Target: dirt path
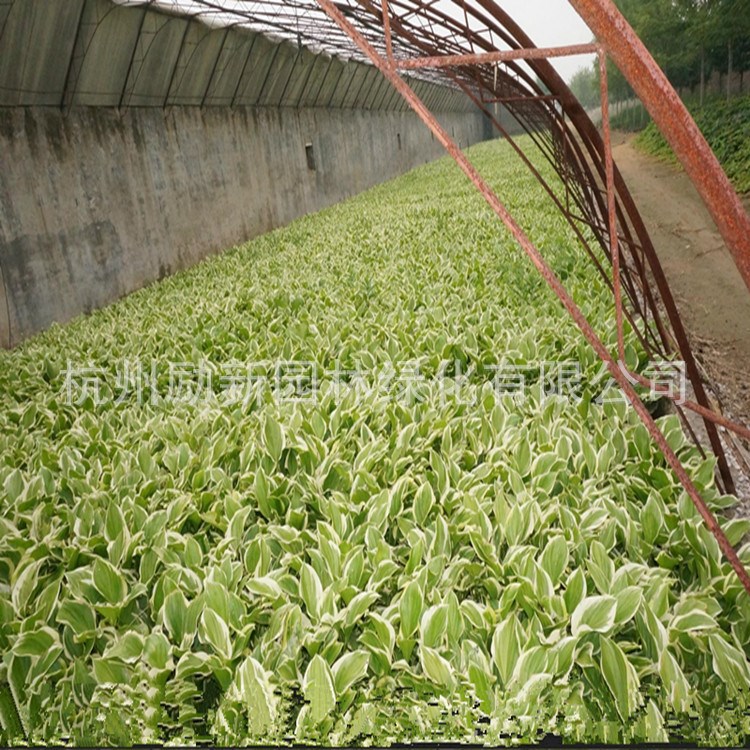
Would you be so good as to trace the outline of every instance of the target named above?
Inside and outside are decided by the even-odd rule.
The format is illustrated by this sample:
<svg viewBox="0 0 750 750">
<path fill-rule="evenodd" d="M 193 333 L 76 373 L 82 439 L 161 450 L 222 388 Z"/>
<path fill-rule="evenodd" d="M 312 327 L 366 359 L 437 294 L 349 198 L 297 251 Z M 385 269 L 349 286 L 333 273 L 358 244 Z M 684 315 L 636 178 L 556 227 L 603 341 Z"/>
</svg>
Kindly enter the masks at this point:
<svg viewBox="0 0 750 750">
<path fill-rule="evenodd" d="M 676 168 L 643 154 L 632 145 L 632 138 L 622 139 L 614 150 L 615 159 L 634 197 L 649 230 L 694 346 L 704 364 L 716 379 L 720 398 L 746 423 L 750 423 L 750 296 L 706 208 L 687 176 Z"/>
<path fill-rule="evenodd" d="M 674 295 L 694 349 L 714 384 L 717 395 L 726 413 L 744 424 L 750 424 L 750 296 L 703 202 L 687 176 L 677 168 L 641 153 L 632 145 L 632 137 L 618 136 L 614 150 L 615 159 L 634 197 L 648 228 Z M 744 202 L 750 211 L 750 198 Z"/>
</svg>

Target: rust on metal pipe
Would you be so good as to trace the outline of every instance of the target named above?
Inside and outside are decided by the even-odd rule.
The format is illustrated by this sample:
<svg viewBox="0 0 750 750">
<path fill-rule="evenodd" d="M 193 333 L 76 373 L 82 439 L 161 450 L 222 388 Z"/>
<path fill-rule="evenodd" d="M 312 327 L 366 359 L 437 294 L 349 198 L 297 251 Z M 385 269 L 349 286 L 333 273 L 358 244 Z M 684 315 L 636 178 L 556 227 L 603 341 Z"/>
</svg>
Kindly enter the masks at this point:
<svg viewBox="0 0 750 750">
<path fill-rule="evenodd" d="M 569 0 L 572 5 L 597 37 L 643 103 L 696 187 L 710 212 L 732 255 L 745 284 L 750 290 L 750 220 L 737 194 L 703 135 L 667 78 L 630 25 L 611 0 Z"/>
<path fill-rule="evenodd" d="M 616 186 L 624 210 L 631 222 L 648 260 L 650 270 L 672 327 L 679 351 L 684 361 L 699 404 L 705 409 L 710 406 L 705 387 L 675 301 L 660 262 L 634 200 L 617 168 L 615 167 Z M 551 91 L 560 95 L 563 107 L 580 135 L 594 162 L 595 166 L 602 169 L 603 147 L 599 133 L 580 103 L 548 60 L 540 60 L 529 63 Z M 477 0 L 478 4 L 513 36 L 519 45 L 525 47 L 533 46 L 533 42 L 518 24 L 493 0 Z M 735 487 L 731 471 L 715 424 L 710 420 L 705 420 L 704 424 L 713 450 L 718 459 L 720 472 L 726 491 L 733 494 Z M 654 307 L 654 313 L 658 314 L 658 307 Z M 570 0 L 575 6 L 577 0 Z M 649 294 L 649 286 L 644 288 Z M 660 333 L 664 336 L 661 326 Z"/>
<path fill-rule="evenodd" d="M 643 263 L 647 260 L 654 275 L 676 335 L 678 349 L 685 359 L 689 375 L 697 396 L 702 401 L 708 404 L 705 391 L 677 312 L 657 258 L 650 244 L 649 238 L 625 186 L 612 162 L 617 184 L 617 192 L 623 199 L 626 210 L 623 216 L 633 219 L 641 244 L 637 246 L 644 254 Z M 742 436 L 749 434 L 747 428 L 737 424 L 701 404 L 688 401 L 681 406 L 677 405 L 678 411 L 684 408 L 695 412 L 703 417 L 709 438 L 718 458 L 720 471 L 727 492 L 733 492 L 733 481 L 716 428 L 719 425 Z M 549 64 L 547 60 L 541 58 L 532 64 L 545 66 L 549 72 L 544 78 L 553 85 L 553 89 L 563 93 L 553 97 L 564 104 L 563 113 L 571 109 L 584 117 L 572 117 L 583 140 L 588 146 L 595 145 L 598 134 L 588 118 Z M 637 296 L 631 291 L 629 296 L 634 306 L 645 320 L 645 313 L 650 310 L 663 342 L 667 342 L 670 338 L 661 321 L 658 308 L 644 274 L 646 270 L 636 254 L 632 257 L 636 263 L 642 285 L 646 306 L 642 309 Z M 555 203 L 566 217 L 610 288 L 614 289 L 613 284 L 591 253 L 590 249 L 577 230 L 571 213 L 565 210 L 548 185 L 517 148 L 513 140 L 509 139 L 511 144 L 550 195 Z M 519 43 L 521 48 L 530 48 L 532 43 L 514 23 L 498 7 L 491 4 L 493 0 L 488 0 L 487 9 L 502 17 L 505 27 L 511 30 L 516 39 L 506 34 L 501 37 L 508 44 Z M 464 83 L 454 73 L 448 73 L 448 77 L 460 86 L 490 119 L 495 127 L 507 138 L 506 134 L 482 103 L 489 101 L 475 97 Z M 434 55 L 434 51 L 426 47 L 413 35 L 412 31 L 399 24 L 398 31 L 407 39 L 429 55 Z M 646 344 L 630 314 L 618 305 L 617 309 L 622 311 L 631 323 L 639 339 L 650 352 Z M 647 386 L 655 393 L 656 385 L 639 376 L 633 376 L 632 382 Z M 547 97 L 531 94 L 527 97 L 518 97 L 518 102 L 545 101 Z M 477 19 L 489 24 L 488 28 L 498 31 L 486 17 Z M 613 256 L 610 249 L 610 259 L 617 263 L 620 259 L 617 251 Z M 481 89 L 483 85 L 480 75 L 475 73 L 476 83 Z M 697 438 L 689 423 L 685 424 L 697 443 Z M 578 148 L 577 141 L 573 140 L 574 151 L 579 151 L 579 158 L 582 156 Z M 596 163 L 605 177 L 606 169 L 600 163 Z M 607 214 L 611 213 L 604 201 L 601 206 Z M 603 161 L 605 151 L 603 141 L 601 140 L 601 152 Z M 369 6 L 368 0 L 358 0 L 365 7 Z M 533 133 L 522 123 L 523 128 L 533 137 Z M 626 223 L 624 230 L 629 238 L 629 230 Z M 668 393 L 660 391 L 660 395 L 670 397 Z M 556 169 L 561 178 L 563 177 L 557 164 Z M 632 239 L 625 239 L 628 243 L 634 246 Z M 593 180 L 593 175 L 589 174 L 586 180 Z M 622 326 L 620 326 L 620 342 L 622 341 Z M 580 166 L 587 169 L 587 165 L 582 161 Z M 598 230 L 592 223 L 592 227 L 598 236 Z M 619 350 L 623 354 L 623 345 L 620 343 Z M 568 136 L 564 136 L 565 144 L 569 142 Z M 477 41 L 484 44 L 486 40 L 478 39 Z M 578 219 L 588 224 L 587 219 Z M 393 0 L 395 4 L 402 0 Z M 629 282 L 629 275 L 624 279 Z M 517 114 L 509 110 L 517 118 Z M 564 180 L 567 189 L 568 182 Z M 466 32 L 471 33 L 467 27 Z"/>
<path fill-rule="evenodd" d="M 524 97 L 520 96 L 483 99 L 484 103 L 501 103 L 505 104 L 514 103 L 536 101 L 544 102 L 545 101 L 559 101 L 559 97 L 555 95 L 544 95 L 542 96 L 532 96 Z"/>
<path fill-rule="evenodd" d="M 404 70 L 422 68 L 456 67 L 466 65 L 473 65 L 523 60 L 545 59 L 595 53 L 600 48 L 595 44 L 574 45 L 549 48 L 539 48 L 535 47 L 471 54 L 441 55 L 415 58 L 397 61 L 397 67 Z"/>
<path fill-rule="evenodd" d="M 655 383 L 641 375 L 630 370 L 622 363 L 623 368 L 626 374 L 631 380 L 659 395 L 673 401 L 678 405 L 697 414 L 703 418 L 732 432 L 750 441 L 750 429 L 727 418 L 690 400 L 684 400 L 680 397 L 673 394 L 669 388 Z"/>
<path fill-rule="evenodd" d="M 388 0 L 382 0 L 382 14 L 387 58 L 392 63 L 394 58 L 393 57 L 392 37 L 391 30 Z"/>
<path fill-rule="evenodd" d="M 604 145 L 610 239 L 613 274 L 613 288 L 615 303 L 618 355 L 620 359 L 620 366 L 631 381 L 675 402 L 680 400 L 668 390 L 628 368 L 625 362 L 624 317 L 620 263 L 619 238 L 617 233 L 616 200 L 614 181 L 614 162 L 612 150 L 607 63 L 605 50 L 600 49 L 598 56 L 600 75 L 601 109 L 602 113 L 602 136 Z M 681 406 L 724 428 L 750 440 L 750 429 L 689 400 L 683 400 Z"/>
<path fill-rule="evenodd" d="M 598 53 L 598 58 L 600 73 L 600 87 L 602 122 L 602 136 L 604 148 L 606 183 L 606 189 L 610 250 L 612 266 L 618 350 L 620 360 L 624 365 L 625 359 L 624 327 L 619 239 L 617 225 L 616 196 L 614 174 L 614 161 L 612 151 L 611 129 L 609 105 L 609 93 L 606 55 L 601 48 Z"/>
<path fill-rule="evenodd" d="M 377 52 L 330 0 L 316 0 L 319 4 L 360 49 L 387 78 L 427 126 L 482 195 L 516 240 L 576 323 L 591 346 L 606 365 L 611 375 L 620 386 L 694 504 L 744 588 L 750 595 L 750 577 L 742 562 L 673 450 L 625 374 L 613 358 L 584 315 L 547 262 L 476 169 L 415 93 L 398 74 L 394 67 Z"/>
</svg>

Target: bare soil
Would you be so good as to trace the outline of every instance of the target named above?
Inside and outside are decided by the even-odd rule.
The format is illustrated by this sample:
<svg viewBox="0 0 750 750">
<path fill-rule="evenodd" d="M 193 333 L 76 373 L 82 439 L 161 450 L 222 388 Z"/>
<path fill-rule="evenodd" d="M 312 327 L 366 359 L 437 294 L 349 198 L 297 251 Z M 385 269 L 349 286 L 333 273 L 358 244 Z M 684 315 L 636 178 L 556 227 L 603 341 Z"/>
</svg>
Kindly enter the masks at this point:
<svg viewBox="0 0 750 750">
<path fill-rule="evenodd" d="M 750 424 L 750 295 L 709 213 L 689 178 L 677 167 L 644 154 L 633 146 L 633 136 L 617 135 L 614 150 L 615 159 L 646 223 L 673 293 L 696 355 L 709 375 L 715 395 L 726 415 L 745 425 Z M 739 493 L 743 500 L 743 515 L 750 515 L 750 485 L 740 482 Z M 750 212 L 750 196 L 745 196 L 745 206 Z"/>
</svg>

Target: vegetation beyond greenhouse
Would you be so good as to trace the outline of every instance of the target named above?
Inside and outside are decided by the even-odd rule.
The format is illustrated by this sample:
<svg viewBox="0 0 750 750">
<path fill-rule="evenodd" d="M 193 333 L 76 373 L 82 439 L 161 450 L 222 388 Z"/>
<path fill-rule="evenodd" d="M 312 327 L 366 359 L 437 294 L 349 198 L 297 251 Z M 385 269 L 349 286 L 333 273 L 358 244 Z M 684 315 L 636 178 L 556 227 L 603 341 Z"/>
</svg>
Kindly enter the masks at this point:
<svg viewBox="0 0 750 750">
<path fill-rule="evenodd" d="M 374 744 L 421 741 L 534 742 L 552 733 L 567 742 L 696 742 L 727 746 L 744 743 L 748 735 L 750 601 L 634 412 L 608 386 L 596 356 L 481 198 L 445 159 L 262 238 L 0 355 L 0 651 L 0 742 L 124 745 L 162 742 Z M 610 346 L 616 339 L 611 294 L 553 206 L 504 143 L 477 146 L 469 153 L 515 212 Z M 227 399 L 219 377 L 210 378 L 209 398 L 166 400 L 168 361 L 191 373 L 221 374 L 232 364 L 258 363 L 262 372 L 246 400 Z M 660 422 L 712 509 L 720 515 L 734 504 L 713 487 L 713 463 L 688 444 L 674 416 Z M 334 382 L 333 373 L 418 375 L 400 392 Z M 575 363 L 580 391 L 557 393 L 540 373 L 540 363 Z M 260 387 L 289 362 L 299 393 Z M 526 373 L 524 392 L 497 387 L 501 364 Z M 72 367 L 97 378 L 97 391 L 71 386 Z M 747 521 L 721 521 L 733 545 L 749 531 Z M 155 374 L 145 391 L 135 387 L 136 361 Z M 630 365 L 643 369 L 647 362 L 628 332 Z"/>
<path fill-rule="evenodd" d="M 750 70 L 750 4 L 745 0 L 647 0 L 615 0 L 616 4 L 676 88 L 696 88 L 700 104 L 704 101 L 708 82 L 713 73 L 730 76 Z M 598 64 L 579 70 L 571 82 L 571 87 L 585 107 L 599 106 L 599 89 Z M 614 100 L 626 100 L 634 95 L 626 79 L 613 63 L 608 62 L 609 93 Z M 734 87 L 730 84 L 725 94 Z"/>
<path fill-rule="evenodd" d="M 707 140 L 738 192 L 743 193 L 750 193 L 750 95 L 742 98 L 729 101 L 714 101 L 701 108 L 693 108 L 693 115 Z M 677 162 L 676 158 L 663 136 L 653 123 L 649 123 L 635 141 L 637 146 L 646 152 L 668 161 Z"/>
</svg>

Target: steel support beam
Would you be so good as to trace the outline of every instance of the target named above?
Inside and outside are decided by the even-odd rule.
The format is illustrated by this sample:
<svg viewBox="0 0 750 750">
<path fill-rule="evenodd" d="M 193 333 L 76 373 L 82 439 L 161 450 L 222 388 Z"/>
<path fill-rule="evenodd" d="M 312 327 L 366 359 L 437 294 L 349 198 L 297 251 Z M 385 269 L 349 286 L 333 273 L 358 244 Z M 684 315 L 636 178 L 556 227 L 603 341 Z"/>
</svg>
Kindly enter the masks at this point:
<svg viewBox="0 0 750 750">
<path fill-rule="evenodd" d="M 596 44 L 584 44 L 551 48 L 525 48 L 473 54 L 443 55 L 416 58 L 396 61 L 396 65 L 400 69 L 455 67 L 467 65 L 487 64 L 523 60 L 536 60 L 596 53 L 599 48 Z"/>
</svg>

